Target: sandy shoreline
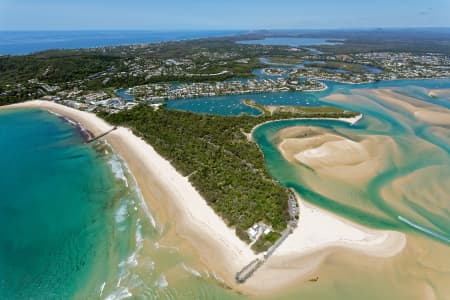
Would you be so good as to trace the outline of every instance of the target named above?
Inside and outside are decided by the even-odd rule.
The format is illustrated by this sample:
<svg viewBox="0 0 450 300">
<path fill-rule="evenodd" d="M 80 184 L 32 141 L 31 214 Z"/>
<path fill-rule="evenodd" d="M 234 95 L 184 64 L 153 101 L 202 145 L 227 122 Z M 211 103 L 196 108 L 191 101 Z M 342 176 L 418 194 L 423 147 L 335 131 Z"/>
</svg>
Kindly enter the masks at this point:
<svg viewBox="0 0 450 300">
<path fill-rule="evenodd" d="M 344 118 L 294 118 L 278 120 L 273 120 L 264 122 L 252 128 L 251 132 L 247 135 L 247 136 L 249 140 L 255 142 L 253 138 L 253 135 L 255 131 L 256 130 L 260 127 L 264 125 L 269 123 L 280 122 L 288 120 L 300 120 L 298 121 L 305 120 L 322 120 L 339 121 L 347 123 L 351 125 L 353 125 L 363 118 L 363 117 L 362 113 L 354 117 Z"/>
<path fill-rule="evenodd" d="M 392 257 L 400 253 L 406 246 L 406 236 L 402 233 L 393 231 L 369 229 L 308 203 L 296 194 L 299 203 L 300 219 L 298 227 L 277 250 L 271 258 L 248 282 L 249 288 L 253 294 L 259 294 L 270 293 L 283 287 L 288 287 L 299 280 L 304 282 L 316 276 L 315 272 L 323 261 L 334 252 L 348 251 L 376 258 L 385 258 Z M 260 282 L 265 282 L 262 290 Z"/>
<path fill-rule="evenodd" d="M 316 207 L 309 205 L 299 197 L 300 211 L 300 221 L 298 227 L 277 250 L 268 262 L 248 281 L 242 285 L 235 285 L 234 274 L 257 256 L 235 234 L 212 209 L 190 183 L 187 178 L 181 175 L 149 145 L 126 128 L 120 127 L 104 138 L 125 161 L 133 174 L 149 207 L 164 210 L 168 219 L 175 224 L 177 234 L 190 243 L 206 266 L 223 278 L 227 285 L 245 293 L 254 294 L 267 294 L 282 288 L 308 275 L 320 265 L 320 261 L 324 258 L 324 251 L 329 252 L 344 248 L 374 257 L 387 257 L 397 255 L 406 245 L 406 236 L 397 232 L 374 230 L 355 224 Z M 93 114 L 81 111 L 50 102 L 37 100 L 4 107 L 5 109 L 16 108 L 34 108 L 48 110 L 75 120 L 95 135 L 108 131 L 113 127 Z M 295 261 L 303 257 L 308 257 L 308 263 L 296 268 L 286 266 L 286 262 Z M 270 283 L 261 286 L 261 280 L 270 279 Z M 357 122 L 361 116 L 346 122 Z"/>
</svg>

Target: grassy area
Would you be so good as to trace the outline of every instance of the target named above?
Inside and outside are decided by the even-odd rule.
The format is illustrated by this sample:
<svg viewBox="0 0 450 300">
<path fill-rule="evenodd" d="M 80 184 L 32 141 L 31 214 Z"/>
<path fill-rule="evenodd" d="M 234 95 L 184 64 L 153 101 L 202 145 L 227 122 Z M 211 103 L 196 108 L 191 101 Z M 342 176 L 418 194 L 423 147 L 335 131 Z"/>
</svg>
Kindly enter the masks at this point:
<svg viewBox="0 0 450 300">
<path fill-rule="evenodd" d="M 253 100 L 247 99 L 243 101 L 247 105 L 256 108 L 264 114 L 270 116 L 280 114 L 290 114 L 297 117 L 329 117 L 333 118 L 338 117 L 353 117 L 359 114 L 347 111 L 334 107 L 327 106 L 315 107 L 286 106 L 268 106 L 262 105 Z"/>
</svg>

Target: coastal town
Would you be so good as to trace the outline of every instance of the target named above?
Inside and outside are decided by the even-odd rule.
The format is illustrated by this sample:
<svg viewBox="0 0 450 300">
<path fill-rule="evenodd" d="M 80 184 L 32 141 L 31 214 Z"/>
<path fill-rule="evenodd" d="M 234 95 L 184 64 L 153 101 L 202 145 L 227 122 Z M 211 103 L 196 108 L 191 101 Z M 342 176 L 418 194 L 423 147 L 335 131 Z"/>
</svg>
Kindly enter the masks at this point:
<svg viewBox="0 0 450 300">
<path fill-rule="evenodd" d="M 302 48 L 283 46 L 242 45 L 235 42 L 203 40 L 198 43 L 178 42 L 123 46 L 103 47 L 91 49 L 74 50 L 76 55 L 88 56 L 89 61 L 94 56 L 93 64 L 98 63 L 97 67 L 84 75 L 68 80 L 72 76 L 58 75 L 64 67 L 52 65 L 50 59 L 48 65 L 39 60 L 41 73 L 30 75 L 28 80 L 0 80 L 0 99 L 12 99 L 5 100 L 42 98 L 87 111 L 104 111 L 113 112 L 131 108 L 140 103 L 158 104 L 170 100 L 217 96 L 238 95 L 247 95 L 263 93 L 298 92 L 302 93 L 327 90 L 327 82 L 358 84 L 380 81 L 404 79 L 450 78 L 450 56 L 442 53 L 380 52 L 375 51 L 343 54 L 318 52 L 311 48 Z M 219 45 L 210 46 L 213 41 Z M 0 57 L 4 59 L 17 59 L 6 57 Z M 96 57 L 102 56 L 101 60 Z"/>
<path fill-rule="evenodd" d="M 188 83 L 175 85 L 173 84 L 153 84 L 135 87 L 128 89 L 127 93 L 145 101 L 154 102 L 154 101 L 171 100 L 191 98 L 202 97 L 228 95 L 239 95 L 253 93 L 283 92 L 294 91 L 315 91 L 322 90 L 326 88 L 325 84 L 312 80 L 290 80 L 286 78 L 280 78 L 272 79 L 271 78 L 259 80 L 255 79 L 226 81 L 210 83 Z"/>
<path fill-rule="evenodd" d="M 16 0 L 2 6 L 5 22 L 30 31 L 0 30 L 0 117 L 3 180 L 0 225 L 0 299 L 264 299 L 269 300 L 318 299 L 444 299 L 450 294 L 450 241 L 448 205 L 450 165 L 450 28 L 430 27 L 450 24 L 443 5 L 378 3 L 320 1 L 308 3 L 235 3 L 148 2 L 69 3 L 42 0 L 41 4 L 16 6 Z M 261 28 L 262 24 L 270 29 L 210 31 L 213 25 L 221 28 L 214 18 L 231 27 Z M 278 30 L 284 25 L 307 27 L 322 23 L 325 29 Z M 175 31 L 149 31 L 144 28 L 171 28 Z M 108 30 L 111 26 L 144 30 Z M 203 26 L 201 31 L 190 31 L 189 26 Z M 334 29 L 341 25 L 358 27 L 354 29 Z M 406 28 L 378 27 L 398 24 Z"/>
</svg>

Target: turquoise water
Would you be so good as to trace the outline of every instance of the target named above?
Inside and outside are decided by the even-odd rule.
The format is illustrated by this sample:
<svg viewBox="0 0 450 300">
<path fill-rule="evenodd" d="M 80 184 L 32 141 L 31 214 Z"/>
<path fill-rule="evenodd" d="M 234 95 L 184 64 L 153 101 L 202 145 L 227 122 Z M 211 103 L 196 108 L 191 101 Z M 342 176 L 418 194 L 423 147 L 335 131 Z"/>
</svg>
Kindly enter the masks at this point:
<svg viewBox="0 0 450 300">
<path fill-rule="evenodd" d="M 354 85 L 326 82 L 329 87 L 326 91 L 315 93 L 288 92 L 284 93 L 247 95 L 243 96 L 226 96 L 200 99 L 171 101 L 168 106 L 171 109 L 178 109 L 204 113 L 212 113 L 226 115 L 237 115 L 243 113 L 258 114 L 242 103 L 242 99 L 249 98 L 263 104 L 313 106 L 330 105 L 363 113 L 365 117 L 355 126 L 336 121 L 304 120 L 290 120 L 271 123 L 261 126 L 255 131 L 254 135 L 265 156 L 267 165 L 273 177 L 286 186 L 294 188 L 309 201 L 358 222 L 372 227 L 403 230 L 416 229 L 427 235 L 445 242 L 450 241 L 450 218 L 427 212 L 437 210 L 438 202 L 428 210 L 418 208 L 420 203 L 409 202 L 404 210 L 392 207 L 380 195 L 382 188 L 394 180 L 420 169 L 436 165 L 447 166 L 449 171 L 450 144 L 428 130 L 433 126 L 416 121 L 399 108 L 384 103 L 371 95 L 366 102 L 351 100 L 353 94 L 369 89 L 388 88 L 403 95 L 410 96 L 439 106 L 450 108 L 450 100 L 441 97 L 435 98 L 428 96 L 428 89 L 450 88 L 450 79 L 437 79 L 435 80 L 403 80 Z M 285 160 L 277 149 L 273 138 L 281 129 L 298 125 L 315 126 L 345 132 L 347 136 L 366 135 L 380 135 L 392 137 L 397 144 L 406 159 L 400 164 L 395 163 L 370 181 L 364 192 L 353 191 L 361 199 L 370 203 L 363 210 L 360 206 L 333 199 L 316 192 L 305 183 L 301 174 L 307 170 L 292 165 Z M 410 149 L 418 146 L 417 141 L 434 145 L 434 149 L 421 152 L 419 156 Z M 338 103 L 324 98 L 335 93 L 347 94 L 350 100 Z M 416 221 L 412 227 L 410 220 L 402 215 L 407 214 Z M 415 214 L 408 213 L 415 206 Z M 442 156 L 441 150 L 445 151 L 446 155 Z M 425 218 L 427 222 L 417 220 Z M 425 160 L 422 155 L 427 155 Z M 404 199 L 405 204 L 409 200 Z"/>
<path fill-rule="evenodd" d="M 104 144 L 85 145 L 78 129 L 58 117 L 39 110 L 0 111 L 0 144 L 3 154 L 0 158 L 2 195 L 0 199 L 0 299 L 121 299 L 137 297 L 141 299 L 242 299 L 247 298 L 224 288 L 210 271 L 172 235 L 173 223 L 156 224 L 142 199 L 132 176 L 118 157 Z M 450 99 L 443 97 L 429 98 L 427 88 L 450 88 L 450 79 L 420 81 L 395 81 L 361 85 L 348 85 L 328 82 L 329 90 L 317 93 L 281 93 L 244 95 L 263 104 L 283 104 L 308 106 L 333 105 L 362 112 L 365 116 L 358 124 L 351 126 L 343 122 L 319 120 L 291 120 L 265 124 L 255 131 L 255 137 L 265 156 L 269 172 L 284 185 L 295 188 L 306 200 L 363 224 L 379 228 L 394 229 L 427 238 L 417 246 L 409 246 L 405 260 L 398 269 L 399 274 L 388 271 L 375 277 L 379 289 L 393 277 L 403 283 L 397 288 L 391 287 L 385 291 L 387 296 L 400 295 L 395 299 L 422 299 L 408 296 L 408 282 L 430 282 L 445 281 L 449 274 L 439 266 L 448 266 L 448 248 L 438 248 L 448 244 L 450 223 L 446 181 L 450 176 L 450 137 L 435 134 L 437 126 L 431 126 L 417 121 L 398 108 L 370 95 L 355 97 L 372 87 L 385 88 L 448 108 Z M 350 138 L 366 135 L 380 135 L 392 137 L 401 155 L 387 158 L 390 166 L 381 170 L 369 182 L 362 191 L 328 181 L 323 186 L 336 187 L 336 198 L 320 192 L 310 185 L 309 179 L 322 180 L 305 167 L 288 163 L 277 150 L 275 136 L 281 129 L 296 125 L 315 126 L 336 132 Z M 320 289 L 307 284 L 274 298 L 293 299 L 305 295 L 315 299 L 360 299 L 364 287 L 369 287 L 374 275 L 367 271 L 356 282 L 338 274 L 328 280 L 321 277 Z M 169 101 L 169 108 L 227 115 L 238 115 L 244 113 L 255 115 L 260 112 L 242 104 L 242 95 Z M 403 198 L 392 202 L 383 197 L 381 191 L 398 178 L 427 168 L 432 171 L 412 185 Z M 348 94 L 348 101 L 332 102 L 324 97 L 334 93 Z M 421 249 L 432 249 L 443 255 L 434 257 L 432 252 L 421 252 Z M 434 273 L 427 278 L 424 264 Z M 444 190 L 435 190 L 435 186 L 442 186 Z M 429 194 L 421 194 L 423 190 L 430 190 Z M 370 294 L 371 299 L 378 299 L 376 295 Z"/>
<path fill-rule="evenodd" d="M 247 106 L 242 102 L 246 99 L 252 99 L 262 104 L 269 105 L 283 105 L 314 106 L 320 106 L 325 104 L 313 94 L 309 93 L 267 93 L 263 94 L 253 94 L 237 95 L 208 97 L 204 97 L 193 99 L 173 100 L 167 101 L 167 107 L 170 109 L 183 110 L 201 113 L 228 115 L 237 115 L 242 114 L 259 115 L 260 111 L 254 108 Z"/>
<path fill-rule="evenodd" d="M 118 90 L 117 89 L 116 93 L 118 96 L 127 101 L 133 101 L 135 100 L 134 96 L 127 93 L 126 94 L 127 88 L 123 88 Z"/>
<path fill-rule="evenodd" d="M 430 102 L 436 103 L 445 107 L 450 107 L 450 102 L 443 99 L 435 99 L 428 96 L 425 89 L 436 89 L 445 88 L 450 86 L 450 79 L 436 79 L 434 80 L 409 80 L 387 81 L 364 84 L 352 85 L 339 83 L 328 81 L 324 81 L 328 86 L 327 91 L 310 93 L 306 92 L 288 92 L 257 94 L 235 95 L 197 98 L 195 99 L 171 100 L 167 102 L 167 108 L 172 109 L 190 111 L 198 113 L 204 113 L 226 115 L 235 115 L 244 114 L 259 115 L 259 111 L 244 104 L 243 100 L 248 99 L 252 99 L 264 105 L 286 105 L 309 106 L 315 107 L 329 105 L 339 106 L 339 104 L 329 103 L 323 100 L 323 98 L 334 93 L 349 93 L 349 89 L 386 88 L 404 88 L 408 87 L 405 92 Z M 349 109 L 358 111 L 357 102 L 355 106 L 347 107 Z M 370 110 L 370 107 L 366 107 L 365 110 Z"/>
<path fill-rule="evenodd" d="M 135 243 L 132 239 L 136 225 L 136 218 L 132 217 L 120 219 L 120 211 L 128 215 L 127 202 L 134 197 L 117 175 L 117 160 L 106 154 L 101 145 L 85 145 L 79 130 L 61 119 L 44 111 L 35 110 L 0 111 L 0 147 L 2 151 L 0 158 L 0 167 L 2 171 L 0 186 L 2 193 L 0 200 L 0 299 L 69 299 L 74 297 L 84 299 L 98 297 L 101 283 L 117 280 L 119 262 L 127 257 L 135 248 Z"/>
<path fill-rule="evenodd" d="M 138 189 L 134 178 L 122 160 L 105 143 L 84 144 L 80 130 L 61 118 L 44 111 L 28 109 L 0 111 L 0 146 L 2 150 L 0 186 L 2 193 L 0 200 L 0 299 L 106 299 L 110 300 L 127 299 L 209 299 L 243 299 L 238 295 L 219 285 L 215 274 L 206 269 L 193 254 L 181 248 L 180 239 L 164 238 L 171 233 L 172 222 L 157 224 Z"/>
<path fill-rule="evenodd" d="M 343 122 L 324 120 L 286 120 L 264 124 L 254 131 L 254 137 L 264 154 L 267 167 L 272 176 L 282 184 L 295 189 L 307 201 L 349 219 L 374 228 L 394 230 L 406 233 L 408 243 L 402 253 L 392 259 L 382 259 L 367 263 L 367 258 L 355 261 L 351 253 L 348 260 L 331 259 L 323 264 L 323 270 L 317 273 L 329 278 L 314 286 L 299 283 L 298 288 L 286 295 L 286 299 L 424 299 L 431 297 L 437 299 L 447 299 L 450 292 L 448 284 L 450 277 L 450 204 L 449 200 L 450 156 L 450 129 L 448 125 L 422 121 L 400 106 L 378 97 L 373 90 L 388 89 L 395 93 L 394 98 L 412 97 L 419 108 L 433 103 L 435 109 L 450 108 L 449 94 L 433 98 L 428 95 L 430 89 L 450 89 L 450 79 L 435 79 L 431 80 L 399 80 L 356 85 L 326 82 L 329 87 L 326 91 L 311 93 L 292 92 L 238 96 L 228 96 L 169 102 L 168 108 L 225 115 L 257 114 L 242 103 L 243 98 L 250 98 L 262 104 L 294 105 L 311 106 L 329 105 L 363 113 L 363 119 L 353 126 Z M 377 168 L 363 185 L 328 177 L 325 173 L 320 174 L 305 165 L 288 162 L 277 148 L 279 130 L 293 126 L 312 126 L 357 142 L 374 137 L 383 138 L 378 145 L 380 156 L 376 161 Z M 343 94 L 342 101 L 328 99 L 335 94 Z M 341 172 L 350 172 L 346 169 Z"/>
</svg>

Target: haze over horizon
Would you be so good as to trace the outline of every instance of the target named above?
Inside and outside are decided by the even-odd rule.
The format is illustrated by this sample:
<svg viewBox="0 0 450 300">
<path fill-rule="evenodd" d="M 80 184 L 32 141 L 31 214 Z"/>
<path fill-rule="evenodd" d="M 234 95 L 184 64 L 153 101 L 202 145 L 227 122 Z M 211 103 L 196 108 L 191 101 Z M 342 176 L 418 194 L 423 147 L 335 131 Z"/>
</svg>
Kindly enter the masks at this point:
<svg viewBox="0 0 450 300">
<path fill-rule="evenodd" d="M 417 0 L 408 1 L 408 3 L 398 3 L 386 0 L 381 0 L 376 3 L 369 3 L 353 0 L 337 2 L 330 0 L 325 0 L 314 2 L 283 0 L 275 2 L 266 0 L 258 1 L 245 1 L 232 0 L 225 2 L 214 0 L 210 1 L 202 0 L 191 3 L 179 0 L 161 2 L 138 0 L 131 0 L 126 2 L 99 0 L 95 1 L 81 0 L 74 2 L 63 2 L 55 0 L 43 0 L 38 3 L 30 0 L 0 0 L 0 30 L 181 30 L 197 30 L 201 29 L 212 30 L 298 29 L 389 28 L 434 27 L 450 27 L 450 19 L 448 15 L 450 8 L 450 1 L 442 0 L 431 0 L 426 2 Z"/>
</svg>

